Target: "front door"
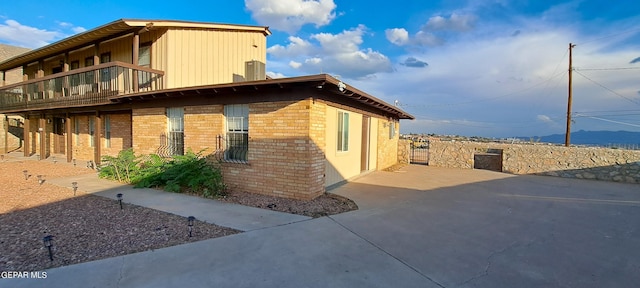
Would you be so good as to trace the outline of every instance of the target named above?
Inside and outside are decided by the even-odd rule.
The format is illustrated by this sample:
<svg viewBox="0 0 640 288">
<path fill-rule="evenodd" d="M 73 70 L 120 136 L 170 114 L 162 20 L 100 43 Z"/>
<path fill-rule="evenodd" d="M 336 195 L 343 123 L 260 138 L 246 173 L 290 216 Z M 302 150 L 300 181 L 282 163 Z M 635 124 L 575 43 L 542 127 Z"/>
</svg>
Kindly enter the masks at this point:
<svg viewBox="0 0 640 288">
<path fill-rule="evenodd" d="M 53 128 L 53 146 L 54 154 L 65 154 L 65 136 L 64 138 L 65 131 L 64 118 L 60 118 L 54 117 Z"/>
</svg>

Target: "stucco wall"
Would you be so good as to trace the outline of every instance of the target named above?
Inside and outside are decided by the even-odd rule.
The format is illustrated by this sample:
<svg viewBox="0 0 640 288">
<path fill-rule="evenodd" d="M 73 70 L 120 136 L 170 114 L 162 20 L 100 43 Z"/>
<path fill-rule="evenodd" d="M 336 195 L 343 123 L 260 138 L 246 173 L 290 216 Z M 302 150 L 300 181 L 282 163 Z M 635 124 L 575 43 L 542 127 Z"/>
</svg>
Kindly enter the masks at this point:
<svg viewBox="0 0 640 288">
<path fill-rule="evenodd" d="M 585 147 L 569 147 L 549 145 L 542 145 L 483 143 L 459 141 L 452 142 L 435 140 L 431 139 L 429 148 L 430 156 L 429 165 L 433 166 L 459 168 L 466 168 L 470 169 L 474 167 L 474 154 L 479 153 L 484 153 L 491 150 L 502 150 L 502 167 L 504 172 L 515 174 L 534 174 L 547 175 L 571 178 L 596 179 L 601 180 L 632 183 L 640 183 L 640 151 Z"/>
</svg>

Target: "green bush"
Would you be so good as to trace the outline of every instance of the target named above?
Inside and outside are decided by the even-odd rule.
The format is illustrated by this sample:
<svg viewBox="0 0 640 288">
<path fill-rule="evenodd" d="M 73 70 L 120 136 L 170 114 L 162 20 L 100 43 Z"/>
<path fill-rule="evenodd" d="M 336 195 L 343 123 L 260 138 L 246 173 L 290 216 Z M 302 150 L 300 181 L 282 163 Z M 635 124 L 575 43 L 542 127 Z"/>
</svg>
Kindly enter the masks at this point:
<svg viewBox="0 0 640 288">
<path fill-rule="evenodd" d="M 208 197 L 213 197 L 223 195 L 226 188 L 223 182 L 222 173 L 219 166 L 207 162 L 205 158 L 189 150 L 185 155 L 176 155 L 169 159 L 165 159 L 157 155 L 150 155 L 143 157 L 135 156 L 132 149 L 127 149 L 119 153 L 118 157 L 103 156 L 103 166 L 100 171 L 100 177 L 132 184 L 136 187 L 162 187 L 167 191 L 180 193 L 185 192 L 193 193 Z"/>
</svg>

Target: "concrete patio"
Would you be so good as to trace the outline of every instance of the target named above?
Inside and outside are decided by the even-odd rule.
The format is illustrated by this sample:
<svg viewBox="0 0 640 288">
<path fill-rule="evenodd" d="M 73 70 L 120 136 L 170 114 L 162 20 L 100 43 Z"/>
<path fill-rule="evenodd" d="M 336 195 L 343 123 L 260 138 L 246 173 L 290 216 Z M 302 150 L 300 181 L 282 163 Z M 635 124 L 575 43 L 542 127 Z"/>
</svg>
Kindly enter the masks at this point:
<svg viewBox="0 0 640 288">
<path fill-rule="evenodd" d="M 331 191 L 352 199 L 360 206 L 359 210 L 339 215 L 308 220 L 301 219 L 289 224 L 275 224 L 231 236 L 48 270 L 46 279 L 1 279 L 0 286 L 6 287 L 359 287 L 633 287 L 640 283 L 640 191 L 639 185 L 537 176 L 516 176 L 481 170 L 445 169 L 411 164 L 395 172 L 375 172 Z M 108 195 L 114 191 L 106 190 L 99 193 Z"/>
</svg>

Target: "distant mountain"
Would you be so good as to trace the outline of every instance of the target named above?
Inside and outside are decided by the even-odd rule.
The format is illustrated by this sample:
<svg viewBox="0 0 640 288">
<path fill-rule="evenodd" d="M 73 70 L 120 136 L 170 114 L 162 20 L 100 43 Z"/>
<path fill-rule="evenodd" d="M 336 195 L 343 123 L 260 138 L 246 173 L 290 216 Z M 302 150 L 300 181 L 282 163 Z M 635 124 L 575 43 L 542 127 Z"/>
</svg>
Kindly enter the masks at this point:
<svg viewBox="0 0 640 288">
<path fill-rule="evenodd" d="M 640 132 L 618 131 L 587 131 L 581 130 L 576 132 L 571 132 L 570 142 L 571 144 L 582 145 L 590 145 L 605 146 L 611 144 L 631 144 L 640 145 Z M 552 134 L 554 135 L 530 137 L 516 137 L 525 141 L 529 141 L 533 139 L 536 141 L 550 143 L 556 143 L 563 144 L 565 141 L 565 134 Z"/>
</svg>

